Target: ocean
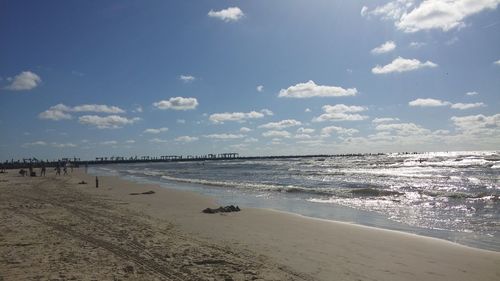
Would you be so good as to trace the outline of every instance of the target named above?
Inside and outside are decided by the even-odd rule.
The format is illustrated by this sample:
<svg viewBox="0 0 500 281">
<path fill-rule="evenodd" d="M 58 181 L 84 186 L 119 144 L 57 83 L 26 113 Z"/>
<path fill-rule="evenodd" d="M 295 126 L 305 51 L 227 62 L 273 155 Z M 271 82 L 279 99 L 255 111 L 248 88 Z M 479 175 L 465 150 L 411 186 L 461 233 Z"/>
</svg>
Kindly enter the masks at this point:
<svg viewBox="0 0 500 281">
<path fill-rule="evenodd" d="M 192 191 L 215 197 L 221 205 L 234 204 L 243 208 L 250 207 L 267 208 L 299 214 L 311 217 L 349 222 L 370 226 L 407 232 L 444 239 L 470 246 L 496 251 L 500 251 L 500 151 L 480 151 L 476 152 L 439 152 L 412 154 L 397 153 L 377 155 L 347 156 L 252 160 L 230 160 L 121 164 L 111 164 L 90 167 L 89 172 L 99 175 L 113 175 L 138 182 L 159 184 L 166 187 Z"/>
</svg>

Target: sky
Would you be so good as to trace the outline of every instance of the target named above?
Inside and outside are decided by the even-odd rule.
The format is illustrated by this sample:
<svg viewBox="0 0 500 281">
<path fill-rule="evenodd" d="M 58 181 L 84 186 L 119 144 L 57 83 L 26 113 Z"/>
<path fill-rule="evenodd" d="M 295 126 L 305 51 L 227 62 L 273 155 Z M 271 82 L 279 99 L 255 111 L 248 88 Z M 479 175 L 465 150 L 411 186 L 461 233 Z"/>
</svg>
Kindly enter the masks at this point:
<svg viewBox="0 0 500 281">
<path fill-rule="evenodd" d="M 97 156 L 188 155 L 235 152 L 245 156 L 420 151 L 480 150 L 500 150 L 500 0 L 393 0 L 337 1 L 331 0 L 173 1 L 48 1 L 0 0 L 0 160 L 27 158 L 54 159 L 65 157 L 92 159 Z"/>
</svg>

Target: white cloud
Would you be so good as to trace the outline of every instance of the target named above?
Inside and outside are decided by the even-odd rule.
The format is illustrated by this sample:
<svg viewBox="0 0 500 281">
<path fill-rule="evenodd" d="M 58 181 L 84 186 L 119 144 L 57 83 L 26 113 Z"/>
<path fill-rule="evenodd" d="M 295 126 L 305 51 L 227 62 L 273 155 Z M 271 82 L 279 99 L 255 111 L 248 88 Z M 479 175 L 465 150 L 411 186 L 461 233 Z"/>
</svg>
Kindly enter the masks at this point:
<svg viewBox="0 0 500 281">
<path fill-rule="evenodd" d="M 218 113 L 212 114 L 209 116 L 209 120 L 216 124 L 223 123 L 227 121 L 242 122 L 244 122 L 249 119 L 255 119 L 262 118 L 266 115 L 265 114 L 260 112 L 254 111 L 253 111 L 246 113 L 242 112 L 224 113 Z"/>
<path fill-rule="evenodd" d="M 249 137 L 248 139 L 247 137 L 244 141 L 245 143 L 258 142 L 258 139 L 257 138 Z"/>
<path fill-rule="evenodd" d="M 333 105 L 326 105 L 321 108 L 326 112 L 318 117 L 313 118 L 313 122 L 332 121 L 358 121 L 367 119 L 369 117 L 363 115 L 357 114 L 353 114 L 353 113 L 365 111 L 367 108 L 360 106 L 348 106 L 343 104 Z"/>
<path fill-rule="evenodd" d="M 175 141 L 179 142 L 183 142 L 187 143 L 197 141 L 198 139 L 198 137 L 184 136 L 180 136 L 175 139 Z"/>
<path fill-rule="evenodd" d="M 223 140 L 236 139 L 240 139 L 245 137 L 245 135 L 239 134 L 230 134 L 225 133 L 221 134 L 215 134 L 203 135 L 203 137 L 207 138 Z"/>
<path fill-rule="evenodd" d="M 38 117 L 42 119 L 60 120 L 67 119 L 72 119 L 70 112 L 87 112 L 106 113 L 115 114 L 124 113 L 125 111 L 119 107 L 113 106 L 94 104 L 88 104 L 78 105 L 73 107 L 67 106 L 63 104 L 58 104 L 51 107 L 47 110 L 39 114 Z"/>
<path fill-rule="evenodd" d="M 340 135 L 349 135 L 349 136 L 360 132 L 356 129 L 339 127 L 333 126 L 328 126 L 330 127 L 325 127 L 321 130 L 321 134 L 323 137 L 327 137 L 331 136 L 332 133 L 336 133 Z"/>
<path fill-rule="evenodd" d="M 475 108 L 483 107 L 487 106 L 484 103 L 480 102 L 476 103 L 456 103 L 452 105 L 451 104 L 451 108 L 456 109 L 463 110 Z"/>
<path fill-rule="evenodd" d="M 132 124 L 140 120 L 140 118 L 134 118 L 128 119 L 128 118 L 116 115 L 111 115 L 103 117 L 95 115 L 86 115 L 79 117 L 79 123 L 86 125 L 90 125 L 95 126 L 100 129 L 113 128 L 120 128 L 125 125 Z"/>
<path fill-rule="evenodd" d="M 24 71 L 14 77 L 11 84 L 6 87 L 6 89 L 16 91 L 26 90 L 30 90 L 37 87 L 42 81 L 40 77 L 36 74 L 30 71 Z"/>
<path fill-rule="evenodd" d="M 45 146 L 48 144 L 44 141 L 34 141 L 36 142 L 26 143 L 22 145 L 23 147 L 38 146 Z"/>
<path fill-rule="evenodd" d="M 440 29 L 445 32 L 453 29 L 465 27 L 465 19 L 470 16 L 481 12 L 485 10 L 492 10 L 496 8 L 500 1 L 496 0 L 426 0 L 418 2 L 414 0 L 394 0 L 382 6 L 377 7 L 371 11 L 364 10 L 364 14 L 378 16 L 386 20 L 393 20 L 396 27 L 405 32 L 415 32 L 423 30 Z"/>
<path fill-rule="evenodd" d="M 471 96 L 479 95 L 479 93 L 475 91 L 470 91 L 472 92 L 468 92 L 464 95 Z"/>
<path fill-rule="evenodd" d="M 366 16 L 367 12 L 368 12 L 368 8 L 367 6 L 363 6 L 360 12 L 361 17 L 362 16 Z"/>
<path fill-rule="evenodd" d="M 330 86 L 316 85 L 314 81 L 310 80 L 305 83 L 301 83 L 291 86 L 286 89 L 281 89 L 278 96 L 280 97 L 295 98 L 327 97 L 355 96 L 358 93 L 356 88 L 343 89 L 345 88 L 334 86 Z"/>
<path fill-rule="evenodd" d="M 429 134 L 430 132 L 429 130 L 422 127 L 413 123 L 398 123 L 394 124 L 381 124 L 377 125 L 375 129 L 378 131 L 383 131 L 392 132 L 398 135 L 420 135 Z"/>
<path fill-rule="evenodd" d="M 448 106 L 450 105 L 450 102 L 444 101 L 438 99 L 426 98 L 424 99 L 420 98 L 409 102 L 409 106 L 431 107 L 435 107 Z"/>
<path fill-rule="evenodd" d="M 494 62 L 495 65 L 499 65 L 500 67 L 500 59 Z"/>
<path fill-rule="evenodd" d="M 256 88 L 257 91 L 259 92 L 263 92 L 264 88 L 264 86 L 262 85 L 258 85 Z"/>
<path fill-rule="evenodd" d="M 192 82 L 196 80 L 196 78 L 194 76 L 190 75 L 181 75 L 180 74 L 179 79 L 182 81 L 186 83 Z"/>
<path fill-rule="evenodd" d="M 290 133 L 286 131 L 275 130 L 272 130 L 262 133 L 262 136 L 266 137 L 275 138 L 288 138 L 292 135 Z"/>
<path fill-rule="evenodd" d="M 222 20 L 226 22 L 234 22 L 240 20 L 243 16 L 244 18 L 244 14 L 240 8 L 236 7 L 229 7 L 229 8 L 218 11 L 210 10 L 208 14 L 208 16 Z"/>
<path fill-rule="evenodd" d="M 164 100 L 157 102 L 153 103 L 153 106 L 163 110 L 169 109 L 178 110 L 191 110 L 195 109 L 198 105 L 198 102 L 196 98 L 195 98 L 173 97 L 168 100 Z"/>
<path fill-rule="evenodd" d="M 306 108 L 305 111 L 306 112 L 311 112 L 311 109 L 310 108 Z"/>
<path fill-rule="evenodd" d="M 168 140 L 166 140 L 158 138 L 152 138 L 154 139 L 150 139 L 149 142 L 159 144 L 168 143 Z"/>
<path fill-rule="evenodd" d="M 52 145 L 51 146 L 58 148 L 71 148 L 78 147 L 78 145 L 73 143 L 58 143 L 54 142 L 50 144 Z"/>
<path fill-rule="evenodd" d="M 285 119 L 287 120 L 282 120 L 278 122 L 272 122 L 265 124 L 259 126 L 259 128 L 272 129 L 282 129 L 295 126 L 300 126 L 302 123 L 299 121 L 292 119 Z"/>
<path fill-rule="evenodd" d="M 450 106 L 452 109 L 456 109 L 463 110 L 482 107 L 486 106 L 485 104 L 481 102 L 475 103 L 457 103 L 453 104 L 447 101 L 443 101 L 438 99 L 433 99 L 431 98 L 421 99 L 420 98 L 409 102 L 409 106 L 431 107 L 437 107 Z"/>
<path fill-rule="evenodd" d="M 239 131 L 243 133 L 247 133 L 253 130 L 249 129 L 251 128 L 245 127 L 241 127 Z"/>
<path fill-rule="evenodd" d="M 144 133 L 153 134 L 159 134 L 159 133 L 168 131 L 168 128 L 164 127 L 160 128 L 151 128 L 144 130 L 143 134 Z"/>
<path fill-rule="evenodd" d="M 134 140 L 126 140 L 125 143 L 128 144 L 133 144 L 137 142 Z"/>
<path fill-rule="evenodd" d="M 114 140 L 109 140 L 111 141 L 104 141 L 99 144 L 103 145 L 117 145 L 118 143 L 118 142 Z"/>
<path fill-rule="evenodd" d="M 310 135 L 306 134 L 297 134 L 293 137 L 296 139 L 303 139 L 301 140 L 307 139 L 311 139 L 312 137 Z"/>
<path fill-rule="evenodd" d="M 399 118 L 376 118 L 372 120 L 372 123 L 377 123 L 375 124 L 382 123 L 386 123 L 390 122 L 399 121 Z"/>
<path fill-rule="evenodd" d="M 408 45 L 412 48 L 413 48 L 417 49 L 422 47 L 426 45 L 426 43 L 422 42 L 412 42 Z"/>
<path fill-rule="evenodd" d="M 400 57 L 398 57 L 388 64 L 384 66 L 378 65 L 372 69 L 372 73 L 377 74 L 385 74 L 395 72 L 401 73 L 402 72 L 412 71 L 423 68 L 434 68 L 438 66 L 438 65 L 430 61 L 427 61 L 423 63 L 416 59 L 407 59 Z"/>
<path fill-rule="evenodd" d="M 392 51 L 396 48 L 396 44 L 392 41 L 388 41 L 370 51 L 373 54 L 381 54 L 386 53 Z"/>
<path fill-rule="evenodd" d="M 450 118 L 459 130 L 468 131 L 475 131 L 483 129 L 496 130 L 498 131 L 500 128 L 500 114 L 493 115 L 489 116 L 484 115 L 480 114 L 478 115 L 474 115 L 458 117 L 454 116 Z"/>
<path fill-rule="evenodd" d="M 274 114 L 271 110 L 267 109 L 262 109 L 260 112 L 268 116 L 273 116 Z"/>
<path fill-rule="evenodd" d="M 41 119 L 48 119 L 56 121 L 61 120 L 73 119 L 71 118 L 73 117 L 69 114 L 57 109 L 53 107 L 52 107 L 47 110 L 43 112 L 42 112 L 37 116 Z"/>
<path fill-rule="evenodd" d="M 66 111 L 73 112 L 91 112 L 102 113 L 117 114 L 124 113 L 126 112 L 122 109 L 118 107 L 114 106 L 103 105 L 95 104 L 84 104 L 82 105 L 78 105 L 74 107 L 66 109 L 68 110 Z"/>
<path fill-rule="evenodd" d="M 315 129 L 310 128 L 306 128 L 300 127 L 302 128 L 298 128 L 296 132 L 300 134 L 309 134 L 314 133 Z"/>
<path fill-rule="evenodd" d="M 143 110 L 142 106 L 138 106 L 132 111 L 135 113 L 142 113 L 143 111 Z"/>
<path fill-rule="evenodd" d="M 448 31 L 455 28 L 459 28 L 465 26 L 464 19 L 469 16 L 483 11 L 489 9 L 495 9 L 499 3 L 499 0 L 427 0 L 422 2 L 419 6 L 407 13 L 403 14 L 396 24 L 397 28 L 406 32 L 416 32 L 421 30 L 440 29 L 444 31 Z"/>
</svg>

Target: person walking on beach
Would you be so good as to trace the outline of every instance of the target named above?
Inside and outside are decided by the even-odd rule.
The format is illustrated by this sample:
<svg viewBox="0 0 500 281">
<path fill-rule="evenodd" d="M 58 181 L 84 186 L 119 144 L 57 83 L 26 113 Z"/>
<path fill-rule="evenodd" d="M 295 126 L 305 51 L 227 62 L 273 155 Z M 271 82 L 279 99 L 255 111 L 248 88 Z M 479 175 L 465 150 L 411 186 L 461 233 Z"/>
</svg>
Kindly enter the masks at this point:
<svg viewBox="0 0 500 281">
<path fill-rule="evenodd" d="M 61 169 L 59 165 L 58 166 L 57 165 L 55 169 L 56 171 L 56 175 L 60 175 L 61 171 Z"/>
<path fill-rule="evenodd" d="M 63 172 L 64 172 L 63 175 L 68 175 L 67 171 L 67 167 L 65 166 L 64 165 Z"/>
<path fill-rule="evenodd" d="M 99 181 L 97 175 L 95 180 L 96 186 L 97 189 L 99 186 Z"/>
<path fill-rule="evenodd" d="M 46 174 L 46 169 L 44 164 L 42 164 L 40 174 L 40 176 L 45 176 Z"/>
</svg>

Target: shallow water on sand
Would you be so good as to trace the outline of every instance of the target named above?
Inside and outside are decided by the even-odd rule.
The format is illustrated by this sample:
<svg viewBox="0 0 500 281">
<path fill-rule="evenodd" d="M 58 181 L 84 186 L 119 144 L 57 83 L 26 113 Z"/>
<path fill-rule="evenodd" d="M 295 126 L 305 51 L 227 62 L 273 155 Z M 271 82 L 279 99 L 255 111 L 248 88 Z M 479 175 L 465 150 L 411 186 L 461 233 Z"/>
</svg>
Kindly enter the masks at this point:
<svg viewBox="0 0 500 281">
<path fill-rule="evenodd" d="M 477 247 L 500 251 L 500 152 L 445 152 L 414 154 L 395 154 L 309 158 L 246 160 L 230 160 L 102 165 L 90 170 L 97 174 L 112 174 L 137 181 L 163 184 L 214 196 L 223 204 L 238 204 L 244 207 L 256 207 L 282 210 L 314 217 L 347 221 L 373 226 L 399 230 L 446 239 L 456 242 Z"/>
</svg>

